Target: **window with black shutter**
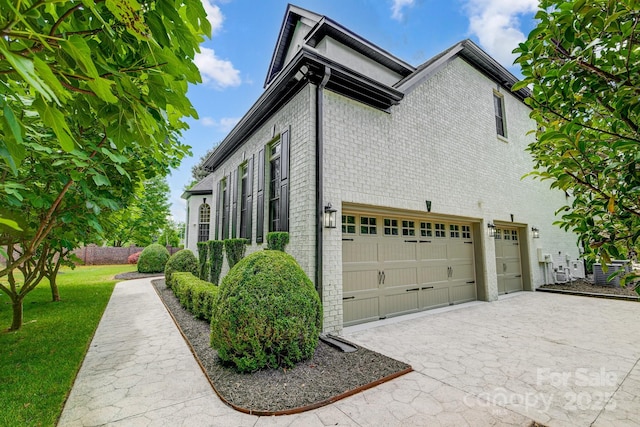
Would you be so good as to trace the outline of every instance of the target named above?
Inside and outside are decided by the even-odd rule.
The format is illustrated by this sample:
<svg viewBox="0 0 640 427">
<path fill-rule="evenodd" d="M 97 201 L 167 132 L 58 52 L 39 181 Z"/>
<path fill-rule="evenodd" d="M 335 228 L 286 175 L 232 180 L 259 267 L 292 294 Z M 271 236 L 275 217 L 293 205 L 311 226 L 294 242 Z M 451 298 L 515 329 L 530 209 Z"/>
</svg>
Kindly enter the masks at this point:
<svg viewBox="0 0 640 427">
<path fill-rule="evenodd" d="M 250 157 L 247 162 L 240 167 L 239 172 L 240 206 L 240 238 L 244 238 L 251 241 L 252 213 L 252 194 L 253 190 L 252 186 L 253 174 L 253 157 Z"/>
<path fill-rule="evenodd" d="M 198 242 L 204 242 L 209 240 L 210 222 L 210 216 L 211 212 L 210 205 L 206 203 L 202 203 L 199 208 L 198 227 Z"/>
</svg>

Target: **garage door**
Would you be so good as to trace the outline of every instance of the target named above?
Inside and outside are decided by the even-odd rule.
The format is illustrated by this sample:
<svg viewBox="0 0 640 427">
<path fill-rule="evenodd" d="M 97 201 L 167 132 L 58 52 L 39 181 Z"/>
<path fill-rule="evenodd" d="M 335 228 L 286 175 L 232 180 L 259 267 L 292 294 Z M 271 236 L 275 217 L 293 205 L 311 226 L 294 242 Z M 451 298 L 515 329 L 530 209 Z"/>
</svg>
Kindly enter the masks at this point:
<svg viewBox="0 0 640 427">
<path fill-rule="evenodd" d="M 344 326 L 405 314 L 422 310 L 475 300 L 476 296 L 473 243 L 470 224 L 451 221 L 437 221 L 397 216 L 387 216 L 347 213 L 342 216 L 343 256 L 343 300 Z"/>
<path fill-rule="evenodd" d="M 504 294 L 523 290 L 523 286 L 520 253 L 520 244 L 519 233 L 517 229 L 505 228 L 497 228 L 495 237 L 496 259 L 496 268 L 499 294 Z"/>
</svg>

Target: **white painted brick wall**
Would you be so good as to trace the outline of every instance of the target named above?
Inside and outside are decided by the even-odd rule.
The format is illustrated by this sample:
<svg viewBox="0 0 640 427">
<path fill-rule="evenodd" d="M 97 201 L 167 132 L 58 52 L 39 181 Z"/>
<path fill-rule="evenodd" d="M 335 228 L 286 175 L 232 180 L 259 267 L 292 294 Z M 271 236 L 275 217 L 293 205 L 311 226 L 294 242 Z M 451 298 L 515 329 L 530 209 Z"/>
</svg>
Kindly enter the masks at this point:
<svg viewBox="0 0 640 427">
<path fill-rule="evenodd" d="M 250 156 L 254 155 L 253 195 L 252 244 L 247 247 L 246 254 L 266 248 L 266 235 L 268 231 L 268 181 L 265 181 L 265 204 L 264 243 L 256 245 L 257 209 L 258 153 L 272 139 L 272 130 L 275 125 L 276 135 L 290 127 L 290 242 L 285 251 L 294 256 L 312 282 L 315 274 L 315 222 L 310 222 L 315 216 L 315 134 L 314 117 L 311 112 L 314 97 L 312 88 L 307 86 L 250 136 L 238 150 L 234 153 L 214 172 L 212 201 L 210 238 L 215 239 L 216 202 L 217 198 L 218 182 L 232 171 L 237 169 Z M 192 196 L 190 200 L 190 224 L 197 223 L 197 208 L 202 201 L 202 196 Z M 197 237 L 189 241 L 189 248 L 195 251 Z M 225 258 L 221 278 L 228 272 L 228 265 Z M 231 220 L 229 220 L 229 236 L 231 236 Z M 197 227 L 189 225 L 193 229 L 197 231 Z"/>
<path fill-rule="evenodd" d="M 504 95 L 508 141 L 497 138 L 493 102 L 493 91 L 498 86 L 461 59 L 455 59 L 409 94 L 389 114 L 373 109 L 331 92 L 325 91 L 325 146 L 324 150 L 325 202 L 331 202 L 338 209 L 346 202 L 426 212 L 425 201 L 432 200 L 432 213 L 470 218 L 485 230 L 487 222 L 510 222 L 513 213 L 515 223 L 540 228 L 540 239 L 528 239 L 532 280 L 535 288 L 543 283 L 543 267 L 537 262 L 536 248 L 541 247 L 550 252 L 568 254 L 574 259 L 578 257 L 576 238 L 553 226 L 555 210 L 566 203 L 564 194 L 548 188 L 548 184 L 521 177 L 532 169 L 532 163 L 525 149 L 534 136 L 525 134 L 535 126 L 529 116 L 530 109 L 505 90 L 498 90 Z M 341 239 L 340 228 L 324 234 L 324 274 L 326 324 L 341 325 L 342 296 Z M 483 232 L 484 272 L 490 301 L 497 298 L 494 241 Z"/>
<path fill-rule="evenodd" d="M 578 253 L 574 237 L 553 226 L 555 210 L 566 203 L 564 194 L 548 189 L 548 184 L 521 177 L 532 169 L 532 163 L 525 149 L 533 136 L 525 134 L 535 125 L 528 117 L 529 108 L 503 89 L 508 137 L 506 141 L 496 136 L 493 106 L 493 91 L 497 86 L 461 59 L 455 59 L 405 97 L 389 114 L 325 90 L 324 203 L 331 202 L 340 211 L 342 203 L 355 203 L 425 212 L 425 200 L 432 200 L 432 213 L 466 218 L 479 228 L 484 261 L 482 272 L 489 301 L 497 298 L 494 240 L 486 236 L 486 224 L 490 222 L 510 223 L 512 213 L 516 224 L 529 230 L 532 225 L 540 229 L 541 239 L 523 239 L 528 244 L 532 282 L 535 288 L 544 282 L 543 267 L 537 260 L 536 248 L 541 248 L 548 253 L 561 253 L 577 259 Z M 251 155 L 255 155 L 254 180 L 253 244 L 247 248 L 247 253 L 263 249 L 267 244 L 255 244 L 256 219 L 257 151 L 270 141 L 273 125 L 278 133 L 290 125 L 291 133 L 290 243 L 287 249 L 298 261 L 308 276 L 314 281 L 315 255 L 315 87 L 310 84 L 264 124 L 214 174 L 213 201 L 216 197 L 217 182 Z M 342 245 L 340 228 L 323 230 L 323 283 L 324 331 L 339 332 L 342 328 Z M 197 207 L 202 199 L 195 195 L 190 202 L 190 225 L 197 221 Z M 215 203 L 211 220 L 215 222 Z M 212 224 L 211 239 L 216 235 Z M 225 261 L 223 275 L 228 271 Z M 265 237 L 267 228 L 265 213 Z"/>
</svg>

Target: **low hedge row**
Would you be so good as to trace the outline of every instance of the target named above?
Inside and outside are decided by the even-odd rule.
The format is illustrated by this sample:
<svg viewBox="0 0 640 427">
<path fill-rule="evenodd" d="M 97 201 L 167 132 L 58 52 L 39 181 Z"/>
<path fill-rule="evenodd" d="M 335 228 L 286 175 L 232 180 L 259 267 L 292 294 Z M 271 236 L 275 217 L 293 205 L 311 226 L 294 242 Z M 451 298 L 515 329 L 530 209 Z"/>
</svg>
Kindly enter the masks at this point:
<svg viewBox="0 0 640 427">
<path fill-rule="evenodd" d="M 182 306 L 190 312 L 197 318 L 210 321 L 214 299 L 218 292 L 218 287 L 206 281 L 199 279 L 191 273 L 185 272 L 176 272 L 171 275 L 170 283 L 167 283 L 179 300 Z"/>
</svg>

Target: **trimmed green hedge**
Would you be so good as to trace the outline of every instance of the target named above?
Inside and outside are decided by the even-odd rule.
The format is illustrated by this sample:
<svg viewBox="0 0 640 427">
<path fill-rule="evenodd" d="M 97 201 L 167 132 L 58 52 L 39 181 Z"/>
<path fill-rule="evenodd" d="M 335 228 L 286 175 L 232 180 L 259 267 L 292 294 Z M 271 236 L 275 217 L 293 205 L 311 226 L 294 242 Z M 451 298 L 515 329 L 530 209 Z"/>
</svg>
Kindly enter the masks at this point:
<svg viewBox="0 0 640 427">
<path fill-rule="evenodd" d="M 228 264 L 230 269 L 231 269 L 244 257 L 248 240 L 243 238 L 239 238 L 237 239 L 228 239 L 224 241 L 224 247 L 227 257 Z"/>
<path fill-rule="evenodd" d="M 172 288 L 175 294 L 178 298 L 182 306 L 193 314 L 198 318 L 210 321 L 212 312 L 213 302 L 218 292 L 218 287 L 208 282 L 199 279 L 191 273 L 185 272 L 177 272 L 172 275 Z"/>
<path fill-rule="evenodd" d="M 219 240 L 211 240 L 206 242 L 208 246 L 209 268 L 209 275 L 208 280 L 212 283 L 217 285 L 219 281 L 223 263 L 224 253 L 224 242 Z"/>
<path fill-rule="evenodd" d="M 137 269 L 139 273 L 160 273 L 164 272 L 166 264 L 170 256 L 166 247 L 156 243 L 148 246 L 143 250 L 139 257 L 137 265 Z"/>
<path fill-rule="evenodd" d="M 317 344 L 322 322 L 322 306 L 318 295 L 312 283 L 292 256 L 280 251 L 268 250 L 254 253 L 241 260 L 223 279 L 214 302 L 211 323 L 211 346 L 216 349 L 221 360 L 235 366 L 239 372 L 250 372 L 265 368 L 292 367 L 295 363 L 313 356 Z"/>
<path fill-rule="evenodd" d="M 207 242 L 197 242 L 198 257 L 199 265 L 198 274 L 197 274 L 199 278 L 203 280 L 207 280 L 209 273 L 207 266 L 208 251 L 208 247 Z"/>
<path fill-rule="evenodd" d="M 187 249 L 184 249 L 177 252 L 169 258 L 165 267 L 165 282 L 168 287 L 171 287 L 172 283 L 172 275 L 177 272 L 189 272 L 195 275 L 198 273 L 198 262 L 192 251 Z"/>
<path fill-rule="evenodd" d="M 267 235 L 267 250 L 277 250 L 285 252 L 285 248 L 289 241 L 289 232 L 268 232 Z"/>
</svg>

